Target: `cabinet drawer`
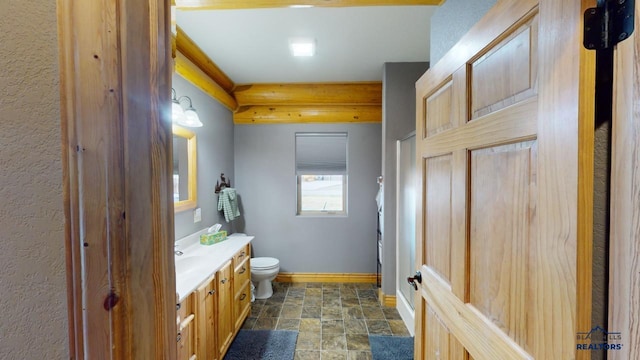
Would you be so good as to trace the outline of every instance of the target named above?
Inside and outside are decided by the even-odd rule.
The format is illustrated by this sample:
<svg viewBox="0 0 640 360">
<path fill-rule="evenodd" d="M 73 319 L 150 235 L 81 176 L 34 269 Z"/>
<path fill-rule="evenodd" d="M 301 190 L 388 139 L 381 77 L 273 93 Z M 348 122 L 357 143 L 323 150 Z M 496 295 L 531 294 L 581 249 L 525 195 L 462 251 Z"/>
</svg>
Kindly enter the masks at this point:
<svg viewBox="0 0 640 360">
<path fill-rule="evenodd" d="M 189 296 L 187 299 L 183 300 L 183 302 L 178 304 L 177 307 L 177 315 L 181 321 L 191 314 L 191 309 L 190 302 L 191 298 Z"/>
<path fill-rule="evenodd" d="M 247 244 L 234 255 L 233 264 L 233 265 L 236 269 L 245 259 L 250 258 L 250 246 L 251 245 Z"/>
<path fill-rule="evenodd" d="M 246 283 L 244 287 L 240 289 L 236 295 L 234 301 L 234 310 L 235 328 L 237 329 L 241 327 L 245 319 L 249 309 L 251 302 L 251 291 L 250 284 Z"/>
<path fill-rule="evenodd" d="M 237 294 L 245 285 L 249 285 L 247 281 L 250 279 L 250 259 L 245 257 L 244 261 L 239 264 L 236 268 L 234 274 L 234 294 Z"/>
<path fill-rule="evenodd" d="M 194 306 L 193 302 L 195 301 L 196 297 L 195 293 L 191 293 L 183 302 L 178 305 L 177 314 L 179 317 L 179 321 L 177 324 L 177 331 L 178 329 L 177 338 L 178 360 L 190 360 L 196 351 L 195 338 L 195 321 Z"/>
<path fill-rule="evenodd" d="M 178 360 L 190 360 L 195 353 L 194 339 L 193 322 L 190 322 L 181 329 L 178 334 L 177 339 L 177 348 L 178 352 L 177 357 Z"/>
</svg>

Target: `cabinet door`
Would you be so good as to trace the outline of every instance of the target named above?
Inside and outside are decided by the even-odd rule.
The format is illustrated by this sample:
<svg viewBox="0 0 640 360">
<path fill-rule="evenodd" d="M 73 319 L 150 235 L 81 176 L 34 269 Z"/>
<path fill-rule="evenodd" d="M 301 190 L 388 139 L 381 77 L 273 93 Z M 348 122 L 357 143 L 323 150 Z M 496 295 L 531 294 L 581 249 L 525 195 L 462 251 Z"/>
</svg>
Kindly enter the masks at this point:
<svg viewBox="0 0 640 360">
<path fill-rule="evenodd" d="M 217 332 L 216 319 L 217 297 L 217 279 L 215 278 L 208 283 L 206 290 L 207 290 L 205 302 L 206 350 L 206 359 L 215 360 L 220 358 L 217 346 Z"/>
<path fill-rule="evenodd" d="M 233 313 L 232 263 L 229 261 L 217 272 L 217 289 L 218 295 L 217 318 L 218 332 L 217 331 L 218 346 L 221 359 L 231 342 L 234 328 Z"/>
<path fill-rule="evenodd" d="M 215 276 L 198 288 L 195 293 L 196 315 L 197 323 L 195 328 L 197 336 L 197 352 L 198 358 L 213 360 L 218 359 L 219 353 L 216 344 L 215 308 L 217 303 L 216 298 L 216 286 L 217 282 Z"/>
</svg>

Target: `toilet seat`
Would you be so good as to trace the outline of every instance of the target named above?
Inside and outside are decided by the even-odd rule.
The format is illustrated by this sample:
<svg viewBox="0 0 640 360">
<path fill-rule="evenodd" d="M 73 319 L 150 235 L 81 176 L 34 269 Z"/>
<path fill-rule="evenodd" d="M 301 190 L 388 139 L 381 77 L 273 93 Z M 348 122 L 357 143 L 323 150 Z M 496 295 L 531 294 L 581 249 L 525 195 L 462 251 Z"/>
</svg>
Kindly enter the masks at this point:
<svg viewBox="0 0 640 360">
<path fill-rule="evenodd" d="M 279 260 L 275 258 L 269 257 L 257 257 L 251 259 L 251 268 L 254 270 L 267 270 L 272 269 L 278 266 L 279 266 Z"/>
</svg>

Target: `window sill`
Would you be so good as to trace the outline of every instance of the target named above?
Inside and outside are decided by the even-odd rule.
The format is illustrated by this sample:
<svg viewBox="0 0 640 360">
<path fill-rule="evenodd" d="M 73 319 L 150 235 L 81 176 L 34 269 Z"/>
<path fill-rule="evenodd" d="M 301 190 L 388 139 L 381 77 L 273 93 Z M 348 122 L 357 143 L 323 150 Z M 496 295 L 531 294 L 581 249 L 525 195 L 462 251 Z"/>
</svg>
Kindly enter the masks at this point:
<svg viewBox="0 0 640 360">
<path fill-rule="evenodd" d="M 307 218 L 346 218 L 348 217 L 348 213 L 301 213 L 303 214 L 298 213 L 297 215 L 296 213 L 296 217 Z"/>
</svg>

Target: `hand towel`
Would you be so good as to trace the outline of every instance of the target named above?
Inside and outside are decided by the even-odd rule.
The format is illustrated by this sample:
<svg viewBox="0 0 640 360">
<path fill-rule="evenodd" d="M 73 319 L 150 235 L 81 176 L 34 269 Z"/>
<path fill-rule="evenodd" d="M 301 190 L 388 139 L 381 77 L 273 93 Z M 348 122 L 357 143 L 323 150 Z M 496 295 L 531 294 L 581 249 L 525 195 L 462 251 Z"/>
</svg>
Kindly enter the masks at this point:
<svg viewBox="0 0 640 360">
<path fill-rule="evenodd" d="M 224 188 L 219 192 L 218 210 L 223 211 L 225 218 L 226 222 L 229 222 L 240 216 L 238 206 L 236 190 L 233 188 Z"/>
</svg>

